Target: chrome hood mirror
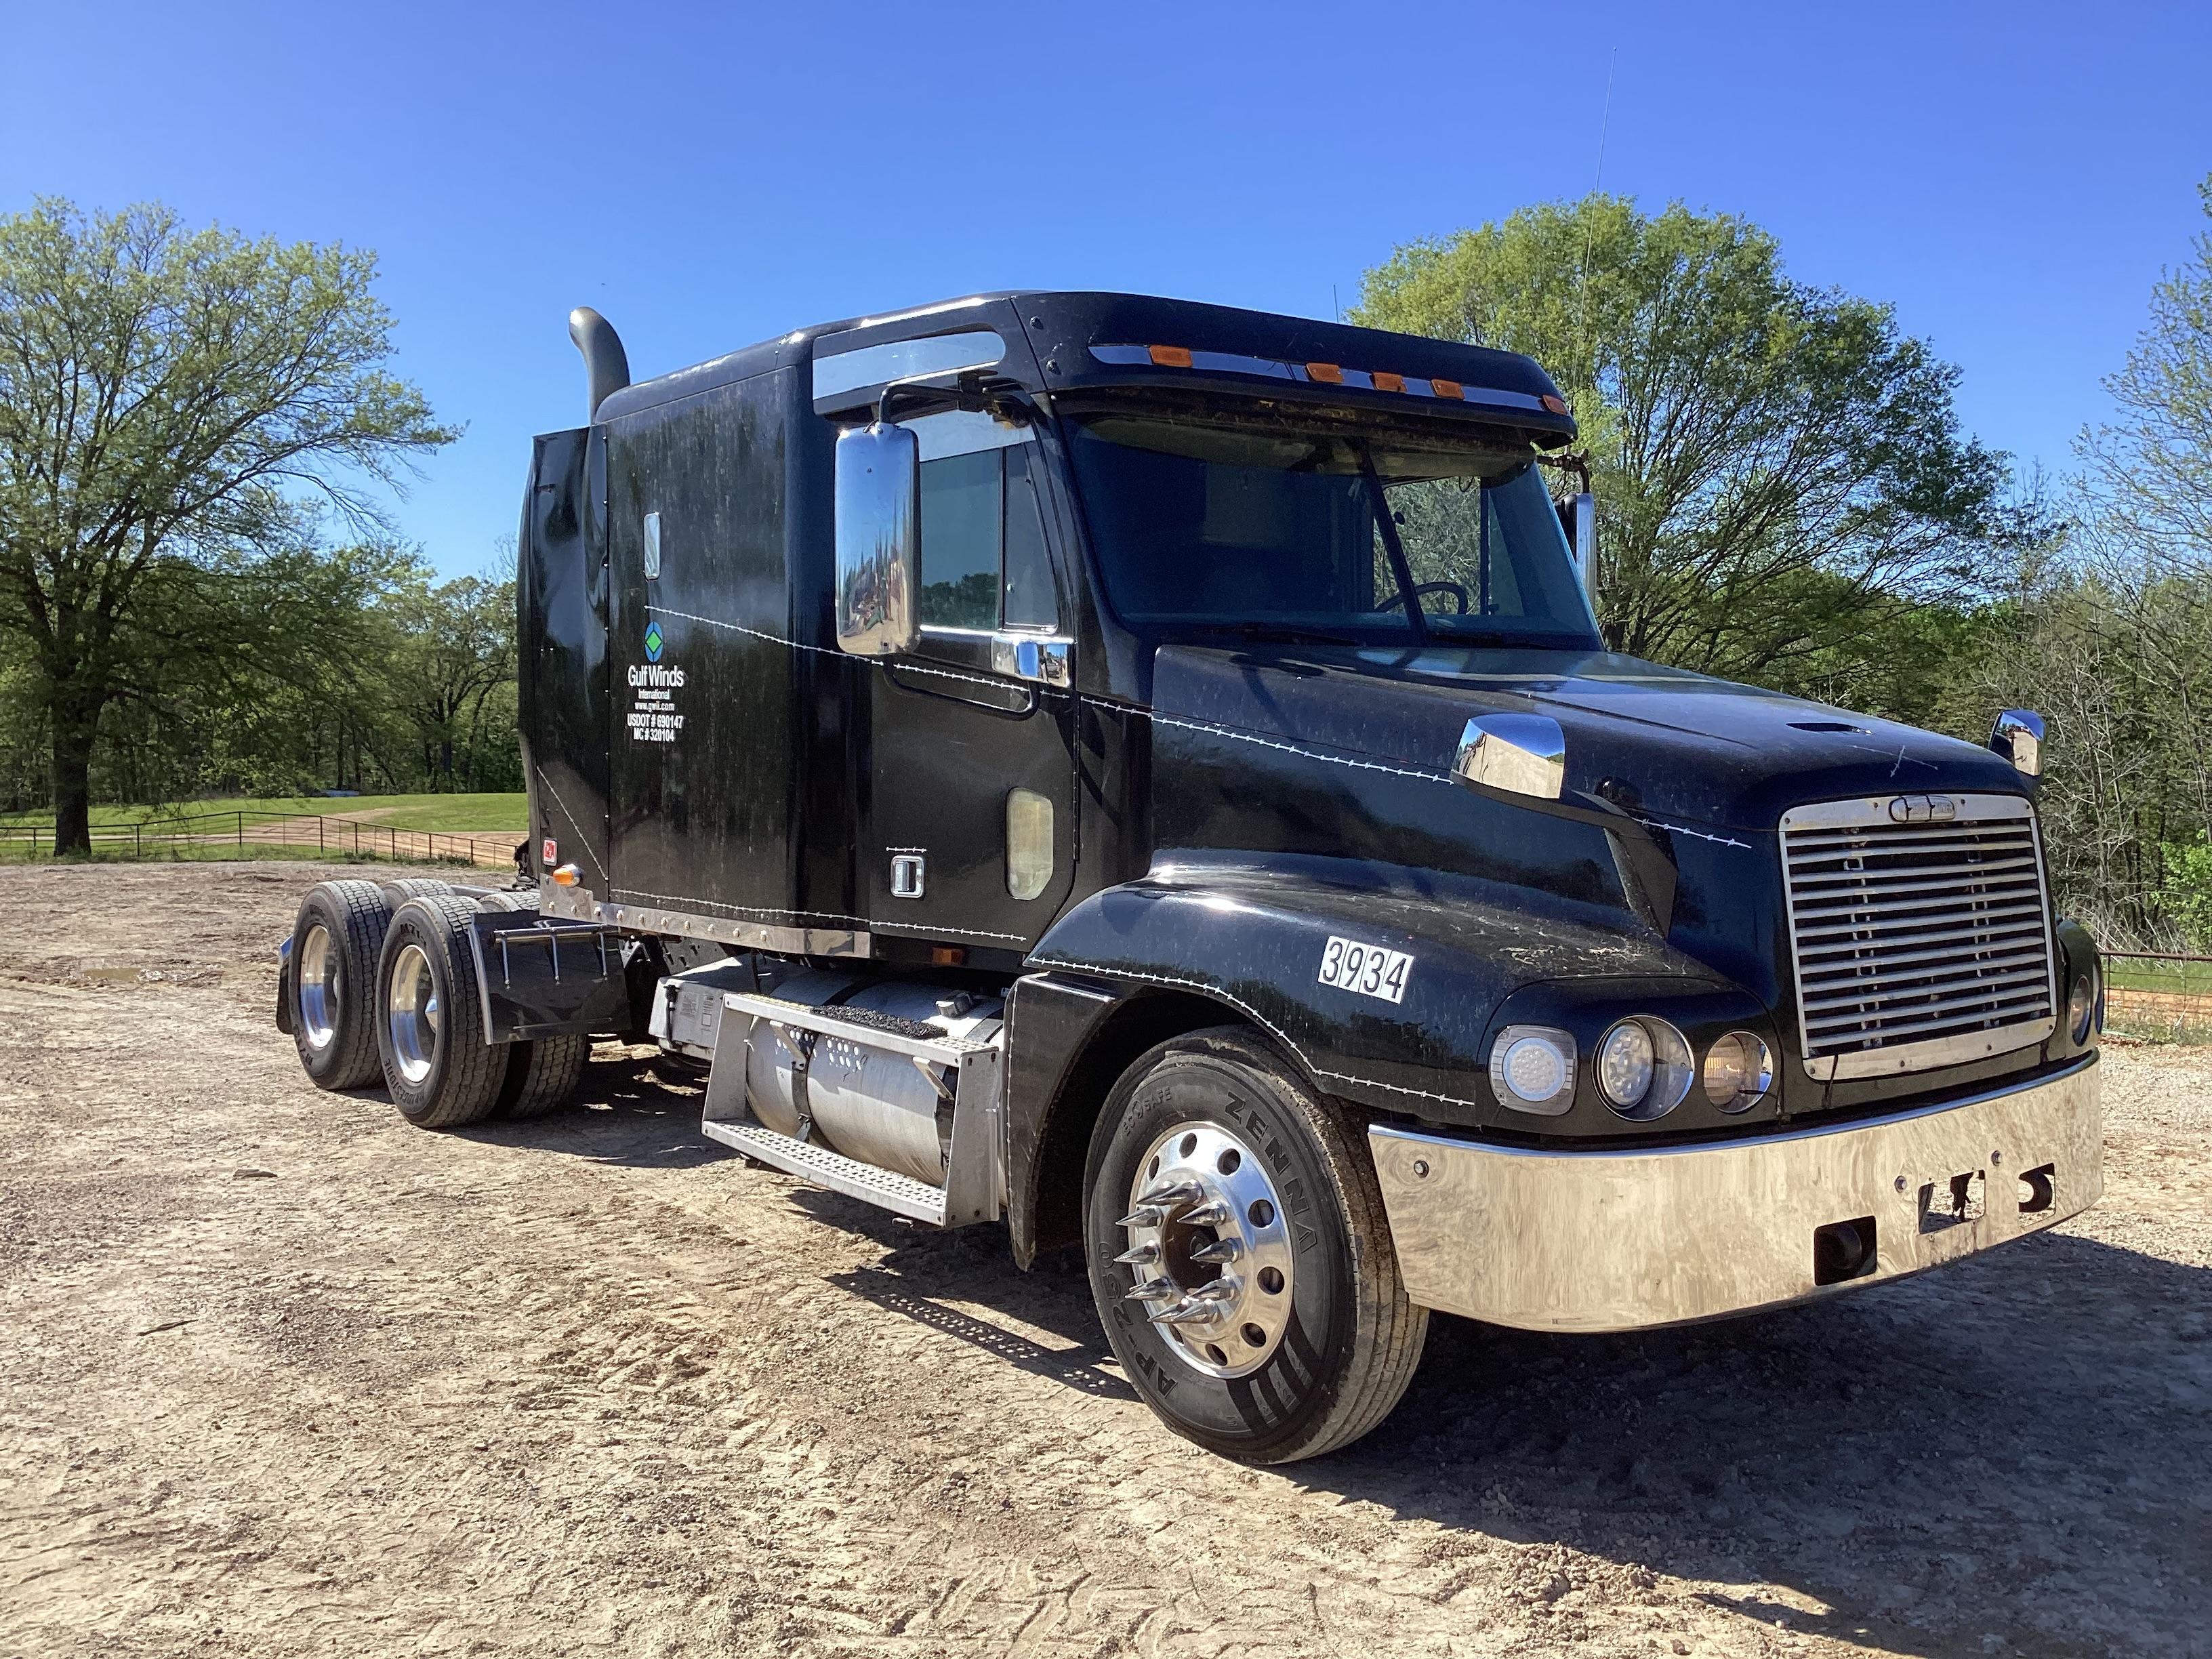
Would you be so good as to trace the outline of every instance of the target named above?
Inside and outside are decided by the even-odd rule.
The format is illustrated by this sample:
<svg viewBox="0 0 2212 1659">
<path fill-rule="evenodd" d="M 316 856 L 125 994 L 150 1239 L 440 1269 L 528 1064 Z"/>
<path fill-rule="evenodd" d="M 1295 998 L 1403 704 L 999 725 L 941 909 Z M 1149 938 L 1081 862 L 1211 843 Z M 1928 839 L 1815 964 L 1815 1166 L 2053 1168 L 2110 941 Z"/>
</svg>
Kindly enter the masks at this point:
<svg viewBox="0 0 2212 1659">
<path fill-rule="evenodd" d="M 838 645 L 847 653 L 867 656 L 890 655 L 911 650 L 918 638 L 920 519 L 919 441 L 912 429 L 881 422 L 842 432 L 835 450 L 836 612 Z"/>
<path fill-rule="evenodd" d="M 2039 714 L 2016 709 L 2002 712 L 1994 721 L 1988 744 L 1991 750 L 2010 762 L 2021 775 L 2032 778 L 2039 777 L 2042 769 L 2040 751 L 2045 735 L 2045 724 Z"/>
<path fill-rule="evenodd" d="M 1468 720 L 1453 762 L 1454 775 L 1467 783 L 1546 799 L 1559 799 L 1563 793 L 1565 772 L 1565 736 L 1559 721 L 1543 714 L 1494 714 Z"/>
</svg>

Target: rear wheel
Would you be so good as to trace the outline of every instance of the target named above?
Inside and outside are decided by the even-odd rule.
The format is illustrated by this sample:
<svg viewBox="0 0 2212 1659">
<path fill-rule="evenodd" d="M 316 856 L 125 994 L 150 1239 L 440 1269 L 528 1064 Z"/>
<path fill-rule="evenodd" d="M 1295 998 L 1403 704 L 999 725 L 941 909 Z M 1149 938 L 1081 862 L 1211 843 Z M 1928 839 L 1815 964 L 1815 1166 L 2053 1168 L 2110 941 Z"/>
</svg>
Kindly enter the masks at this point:
<svg viewBox="0 0 2212 1659">
<path fill-rule="evenodd" d="M 385 1078 L 394 1103 L 410 1121 L 425 1127 L 456 1127 L 488 1117 L 499 1100 L 511 1059 L 504 1045 L 487 1044 L 471 938 L 474 905 L 459 897 L 431 896 L 409 901 L 393 916 L 378 965 L 375 1031 Z"/>
<path fill-rule="evenodd" d="M 359 879 L 319 883 L 304 897 L 296 917 L 289 973 L 292 1029 L 301 1064 L 312 1080 L 325 1090 L 349 1090 L 368 1085 L 380 1076 L 374 991 L 379 953 L 392 913 L 377 884 Z"/>
<path fill-rule="evenodd" d="M 1250 1463 L 1275 1464 L 1319 1455 L 1357 1439 L 1382 1422 L 1412 1379 L 1425 1341 L 1428 1314 L 1407 1302 L 1364 1138 L 1249 1034 L 1228 1027 L 1174 1039 L 1144 1055 L 1115 1087 L 1095 1129 L 1087 1170 L 1085 1245 L 1093 1292 L 1110 1341 L 1133 1382 L 1170 1427 L 1207 1449 Z"/>
<path fill-rule="evenodd" d="M 511 1044 L 507 1073 L 495 1109 L 495 1115 L 513 1120 L 525 1120 L 543 1115 L 565 1104 L 576 1088 L 589 1053 L 590 1039 L 581 1036 L 559 1036 Z"/>
</svg>

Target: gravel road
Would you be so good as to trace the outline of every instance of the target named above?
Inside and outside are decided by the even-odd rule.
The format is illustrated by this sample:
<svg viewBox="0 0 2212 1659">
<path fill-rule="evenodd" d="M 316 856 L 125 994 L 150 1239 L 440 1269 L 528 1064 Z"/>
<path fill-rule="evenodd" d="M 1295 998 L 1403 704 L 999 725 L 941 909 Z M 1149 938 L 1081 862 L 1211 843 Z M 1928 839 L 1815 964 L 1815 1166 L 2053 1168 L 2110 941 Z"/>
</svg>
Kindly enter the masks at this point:
<svg viewBox="0 0 2212 1659">
<path fill-rule="evenodd" d="M 440 1134 L 410 1129 L 379 1097 L 318 1095 L 270 1024 L 272 946 L 318 867 L 257 865 L 0 869 L 0 1655 L 1273 1656 L 2202 1654 L 2212 1649 L 2212 1051 L 2133 1048 L 2107 1054 L 2107 1197 L 2075 1224 L 1943 1272 L 1810 1309 L 1643 1338 L 1538 1339 L 1440 1318 L 1414 1389 L 1382 1431 L 1348 1452 L 1277 1473 L 1206 1456 L 1155 1425 L 1106 1354 L 1079 1271 L 1015 1272 L 997 1228 L 941 1236 L 752 1166 L 699 1139 L 697 1100 L 617 1047 L 598 1051 L 576 1106 L 541 1123 Z"/>
</svg>

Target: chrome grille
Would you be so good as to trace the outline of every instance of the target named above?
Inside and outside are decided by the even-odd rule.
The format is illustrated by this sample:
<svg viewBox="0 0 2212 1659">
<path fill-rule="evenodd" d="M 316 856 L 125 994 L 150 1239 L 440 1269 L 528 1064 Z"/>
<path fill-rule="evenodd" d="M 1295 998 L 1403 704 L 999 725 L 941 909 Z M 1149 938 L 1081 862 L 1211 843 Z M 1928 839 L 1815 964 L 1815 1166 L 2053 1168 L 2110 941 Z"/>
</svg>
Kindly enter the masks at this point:
<svg viewBox="0 0 2212 1659">
<path fill-rule="evenodd" d="M 2036 818 L 2027 801 L 2002 796 L 1910 796 L 1826 803 L 1792 810 L 1781 819 L 1781 837 L 1805 1066 L 1820 1079 L 1866 1077 L 1962 1062 L 2039 1042 L 2056 1027 L 2051 932 Z"/>
</svg>

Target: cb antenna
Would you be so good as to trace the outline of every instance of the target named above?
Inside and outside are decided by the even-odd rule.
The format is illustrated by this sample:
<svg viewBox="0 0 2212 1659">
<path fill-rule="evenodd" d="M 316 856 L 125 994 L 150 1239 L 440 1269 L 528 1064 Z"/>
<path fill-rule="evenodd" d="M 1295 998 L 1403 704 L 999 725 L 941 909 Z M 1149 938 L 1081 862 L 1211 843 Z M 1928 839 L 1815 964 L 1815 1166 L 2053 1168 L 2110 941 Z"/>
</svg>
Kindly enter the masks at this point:
<svg viewBox="0 0 2212 1659">
<path fill-rule="evenodd" d="M 1595 231 L 1594 217 L 1586 215 L 1584 246 L 1578 278 L 1578 304 L 1581 344 L 1584 357 L 1587 383 L 1595 392 L 1597 375 L 1589 325 L 1589 270 Z M 1609 112 L 1618 57 L 1618 45 L 1610 50 L 1592 195 L 1593 200 L 1601 191 L 1603 162 L 1609 127 Z"/>
</svg>

